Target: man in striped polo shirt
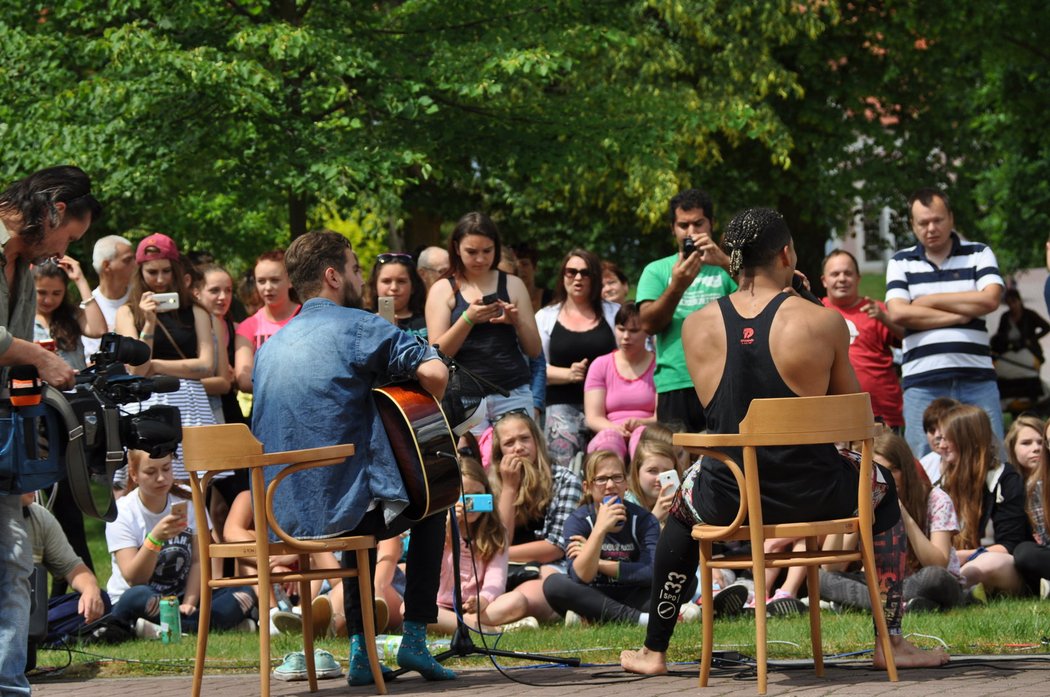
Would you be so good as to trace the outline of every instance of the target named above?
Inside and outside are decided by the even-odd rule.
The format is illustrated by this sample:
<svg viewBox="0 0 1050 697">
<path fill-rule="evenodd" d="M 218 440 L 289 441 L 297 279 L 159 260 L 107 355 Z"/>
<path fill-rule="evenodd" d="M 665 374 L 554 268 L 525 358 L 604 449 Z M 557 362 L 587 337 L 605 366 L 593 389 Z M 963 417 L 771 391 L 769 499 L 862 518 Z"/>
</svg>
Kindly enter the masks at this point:
<svg viewBox="0 0 1050 697">
<path fill-rule="evenodd" d="M 996 377 L 989 350 L 989 337 L 983 317 L 999 306 L 1003 283 L 994 254 L 986 245 L 962 240 L 954 230 L 954 219 L 947 196 L 936 188 L 923 188 L 909 196 L 912 227 L 919 244 L 896 253 L 887 266 L 886 304 L 892 320 L 905 327 L 903 375 L 905 435 L 915 455 L 920 458 L 930 450 L 922 426 L 923 410 L 936 397 L 951 397 L 980 407 L 988 413 L 994 430 L 1001 443 L 1003 435 L 1002 415 Z"/>
</svg>

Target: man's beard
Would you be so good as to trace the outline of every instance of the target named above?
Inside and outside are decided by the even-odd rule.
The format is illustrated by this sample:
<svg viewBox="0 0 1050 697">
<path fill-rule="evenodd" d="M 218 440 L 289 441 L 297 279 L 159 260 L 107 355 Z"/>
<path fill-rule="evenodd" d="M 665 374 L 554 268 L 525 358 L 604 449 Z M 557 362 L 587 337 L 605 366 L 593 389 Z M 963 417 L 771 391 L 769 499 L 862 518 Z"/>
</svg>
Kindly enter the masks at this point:
<svg viewBox="0 0 1050 697">
<path fill-rule="evenodd" d="M 353 285 L 348 282 L 344 286 L 342 306 L 352 308 L 361 309 L 362 305 L 362 298 L 360 293 L 354 289 Z"/>
</svg>

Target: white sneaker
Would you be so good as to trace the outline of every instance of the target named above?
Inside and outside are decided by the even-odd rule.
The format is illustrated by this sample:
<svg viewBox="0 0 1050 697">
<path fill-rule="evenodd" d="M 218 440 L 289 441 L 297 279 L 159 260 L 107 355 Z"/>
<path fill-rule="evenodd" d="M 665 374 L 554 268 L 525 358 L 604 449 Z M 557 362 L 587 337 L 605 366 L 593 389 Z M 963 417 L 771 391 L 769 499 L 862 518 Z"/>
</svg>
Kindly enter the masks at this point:
<svg viewBox="0 0 1050 697">
<path fill-rule="evenodd" d="M 258 627 L 256 622 L 250 618 L 246 618 L 233 627 L 233 631 L 252 633 L 256 632 Z"/>
<path fill-rule="evenodd" d="M 161 636 L 161 626 L 141 617 L 136 620 L 134 627 L 134 633 L 137 638 L 156 639 Z"/>
<path fill-rule="evenodd" d="M 564 625 L 565 627 L 581 625 L 582 621 L 581 617 L 573 611 L 570 610 L 565 613 L 564 620 Z"/>
<path fill-rule="evenodd" d="M 690 602 L 680 606 L 679 622 L 688 623 L 699 621 L 701 617 L 702 613 L 701 607 L 695 603 Z"/>
<path fill-rule="evenodd" d="M 535 630 L 539 628 L 539 622 L 535 617 L 527 616 L 519 620 L 506 624 L 502 626 L 502 631 L 507 632 L 519 630 Z"/>
<path fill-rule="evenodd" d="M 1050 579 L 1044 578 L 1040 578 L 1040 598 L 1044 600 L 1050 598 Z"/>
</svg>

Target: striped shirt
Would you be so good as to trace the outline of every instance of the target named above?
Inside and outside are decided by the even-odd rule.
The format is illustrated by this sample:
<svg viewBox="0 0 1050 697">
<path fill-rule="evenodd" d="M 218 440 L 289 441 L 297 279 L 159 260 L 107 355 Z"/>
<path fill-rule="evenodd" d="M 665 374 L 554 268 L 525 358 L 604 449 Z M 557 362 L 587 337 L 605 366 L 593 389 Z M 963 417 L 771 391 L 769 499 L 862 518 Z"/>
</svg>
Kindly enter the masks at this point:
<svg viewBox="0 0 1050 697">
<path fill-rule="evenodd" d="M 948 257 L 940 267 L 929 261 L 922 244 L 899 251 L 888 263 L 886 274 L 886 302 L 897 299 L 909 302 L 923 296 L 938 293 L 978 291 L 995 284 L 1002 286 L 1003 282 L 993 251 L 984 244 L 964 241 L 953 231 L 951 235 L 952 247 Z M 988 332 L 983 318 L 975 318 L 965 324 L 925 330 L 907 330 L 903 343 L 902 385 L 905 389 L 946 379 L 995 380 L 996 376 L 990 354 Z"/>
</svg>

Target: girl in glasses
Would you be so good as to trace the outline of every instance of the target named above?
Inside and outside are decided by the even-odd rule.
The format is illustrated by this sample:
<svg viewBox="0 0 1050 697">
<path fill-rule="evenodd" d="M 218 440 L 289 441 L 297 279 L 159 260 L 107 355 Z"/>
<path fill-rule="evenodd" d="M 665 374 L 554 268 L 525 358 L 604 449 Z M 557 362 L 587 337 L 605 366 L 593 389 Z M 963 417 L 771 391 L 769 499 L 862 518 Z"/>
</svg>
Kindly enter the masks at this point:
<svg viewBox="0 0 1050 697">
<path fill-rule="evenodd" d="M 373 312 L 378 312 L 379 297 L 391 297 L 394 302 L 393 309 L 397 326 L 408 333 L 426 338 L 427 332 L 425 313 L 426 289 L 410 255 L 401 253 L 385 253 L 377 256 L 372 272 L 368 280 L 368 308 Z"/>
<path fill-rule="evenodd" d="M 587 439 L 584 406 L 584 383 L 590 362 L 615 350 L 617 344 L 613 329 L 619 305 L 601 299 L 601 266 L 599 258 L 588 250 L 574 249 L 567 254 L 561 265 L 561 283 L 557 285 L 553 303 L 537 312 L 536 319 L 547 364 L 547 403 L 545 427 L 545 436 L 556 467 L 568 467 L 576 454 L 584 449 Z"/>
<path fill-rule="evenodd" d="M 645 625 L 648 619 L 653 562 L 660 529 L 658 520 L 641 506 L 623 500 L 629 485 L 625 464 L 617 454 L 608 450 L 591 453 L 585 463 L 585 479 L 581 506 L 566 520 L 564 532 L 567 543 L 565 550 L 569 562 L 567 574 L 553 574 L 545 579 L 543 589 L 548 604 L 565 617 L 566 625 L 575 624 L 581 618 L 589 622 L 623 622 Z"/>
</svg>

